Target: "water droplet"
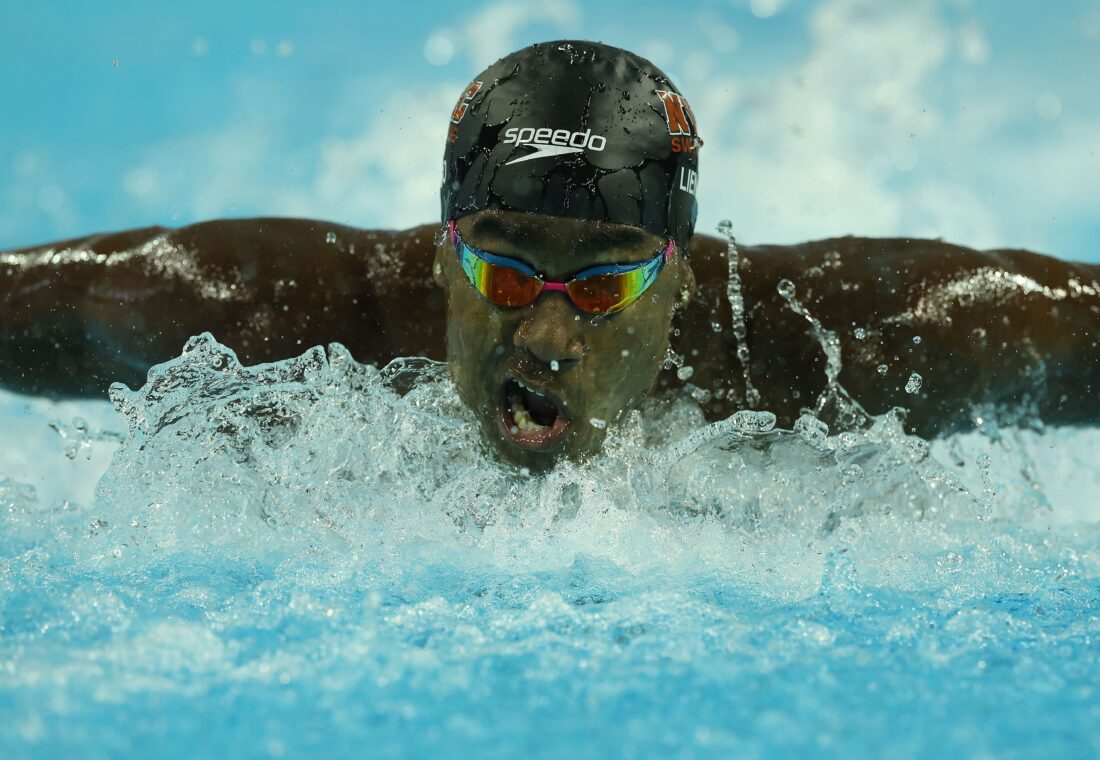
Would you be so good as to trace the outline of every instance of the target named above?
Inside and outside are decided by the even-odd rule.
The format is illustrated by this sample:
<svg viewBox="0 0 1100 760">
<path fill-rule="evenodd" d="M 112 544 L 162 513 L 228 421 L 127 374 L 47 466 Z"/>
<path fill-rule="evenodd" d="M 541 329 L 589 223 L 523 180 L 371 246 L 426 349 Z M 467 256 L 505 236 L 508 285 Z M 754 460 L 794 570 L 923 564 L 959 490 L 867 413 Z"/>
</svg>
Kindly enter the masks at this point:
<svg viewBox="0 0 1100 760">
<path fill-rule="evenodd" d="M 692 377 L 694 370 L 690 365 L 686 365 L 679 368 L 676 373 L 679 380 L 683 381 L 687 381 Z"/>
<path fill-rule="evenodd" d="M 924 440 L 916 436 L 912 436 L 905 439 L 903 446 L 908 452 L 910 460 L 914 462 L 920 462 L 927 458 L 929 451 L 929 444 Z"/>
<path fill-rule="evenodd" d="M 793 282 L 785 277 L 779 280 L 777 287 L 777 292 L 785 299 L 790 299 L 794 297 L 796 293 L 796 288 Z"/>
<path fill-rule="evenodd" d="M 337 235 L 333 232 L 328 232 L 325 237 L 326 243 L 331 244 L 335 244 L 337 241 Z"/>
<path fill-rule="evenodd" d="M 884 364 L 877 365 L 877 371 L 879 375 L 885 377 L 888 372 L 888 366 Z"/>
<path fill-rule="evenodd" d="M 776 418 L 773 413 L 765 411 L 759 412 L 748 410 L 739 410 L 730 419 L 733 427 L 740 432 L 749 434 L 769 432 L 775 427 Z"/>
<path fill-rule="evenodd" d="M 676 353 L 670 346 L 667 350 L 666 355 L 663 361 L 663 369 L 669 369 L 673 367 L 681 368 L 684 364 L 684 357 Z"/>
<path fill-rule="evenodd" d="M 828 435 L 829 429 L 828 425 L 813 415 L 807 413 L 803 413 L 794 424 L 794 432 L 799 435 L 802 439 L 808 443 L 820 443 L 824 441 Z"/>
<path fill-rule="evenodd" d="M 736 353 L 740 366 L 745 389 L 746 402 L 751 408 L 759 404 L 759 394 L 753 385 L 749 374 L 750 356 L 747 340 L 747 328 L 742 290 L 742 282 L 739 270 L 740 262 L 740 255 L 732 229 L 732 224 L 728 219 L 718 225 L 718 231 L 727 239 L 727 277 L 726 296 L 731 309 L 731 323 L 733 328 L 736 347 Z M 717 322 L 712 322 L 712 329 L 719 333 L 721 329 Z"/>
<path fill-rule="evenodd" d="M 922 377 L 917 373 L 912 373 L 905 387 L 905 391 L 910 394 L 915 394 L 921 389 L 923 382 Z"/>
<path fill-rule="evenodd" d="M 690 391 L 690 395 L 698 404 L 705 404 L 710 401 L 713 395 L 711 392 L 699 387 L 692 387 Z"/>
<path fill-rule="evenodd" d="M 963 561 L 963 557 L 959 554 L 953 551 L 947 551 L 936 563 L 936 567 L 940 572 L 949 573 L 957 572 L 962 567 Z"/>
<path fill-rule="evenodd" d="M 598 418 L 593 417 L 589 421 L 592 426 L 596 428 L 601 430 L 606 428 L 607 424 L 605 420 Z"/>
</svg>

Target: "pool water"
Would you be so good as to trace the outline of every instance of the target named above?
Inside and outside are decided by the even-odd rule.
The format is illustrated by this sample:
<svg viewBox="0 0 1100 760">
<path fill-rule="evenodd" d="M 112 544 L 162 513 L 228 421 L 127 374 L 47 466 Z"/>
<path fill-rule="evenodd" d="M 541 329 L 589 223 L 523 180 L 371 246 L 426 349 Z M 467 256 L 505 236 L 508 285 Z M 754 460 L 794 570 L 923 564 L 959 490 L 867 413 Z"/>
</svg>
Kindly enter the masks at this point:
<svg viewBox="0 0 1100 760">
<path fill-rule="evenodd" d="M 113 402 L 52 403 L 0 394 L 0 756 L 26 757 L 394 755 L 433 756 L 705 757 L 850 756 L 1094 757 L 1100 747 L 1100 430 L 995 427 L 930 443 L 904 434 L 899 414 L 879 416 L 868 429 L 829 433 L 808 415 L 791 431 L 775 430 L 768 415 L 747 413 L 707 426 L 690 397 L 648 407 L 611 434 L 606 452 L 582 467 L 568 463 L 537 477 L 494 462 L 439 364 L 406 359 L 381 370 L 357 365 L 340 346 L 249 369 L 209 336 L 200 336 L 138 390 L 113 389 Z"/>
</svg>

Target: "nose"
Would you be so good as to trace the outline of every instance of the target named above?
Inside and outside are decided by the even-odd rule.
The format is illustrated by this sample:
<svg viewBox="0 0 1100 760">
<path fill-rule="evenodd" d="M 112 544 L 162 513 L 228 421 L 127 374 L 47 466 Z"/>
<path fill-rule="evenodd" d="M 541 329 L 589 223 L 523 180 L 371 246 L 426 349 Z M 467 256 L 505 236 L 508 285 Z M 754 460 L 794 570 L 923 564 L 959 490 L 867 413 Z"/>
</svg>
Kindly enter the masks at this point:
<svg viewBox="0 0 1100 760">
<path fill-rule="evenodd" d="M 559 369 L 565 369 L 579 362 L 586 354 L 586 347 L 582 337 L 584 318 L 577 319 L 578 313 L 563 293 L 545 293 L 526 313 L 517 326 L 513 340 L 515 346 L 525 349 L 547 365 L 556 362 Z"/>
</svg>

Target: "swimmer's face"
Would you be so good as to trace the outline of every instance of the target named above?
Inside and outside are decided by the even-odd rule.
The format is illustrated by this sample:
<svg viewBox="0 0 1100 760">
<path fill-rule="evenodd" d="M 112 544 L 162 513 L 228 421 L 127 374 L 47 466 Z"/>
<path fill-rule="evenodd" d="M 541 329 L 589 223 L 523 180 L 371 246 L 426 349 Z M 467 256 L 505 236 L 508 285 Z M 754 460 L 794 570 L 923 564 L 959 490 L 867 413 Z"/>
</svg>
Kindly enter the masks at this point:
<svg viewBox="0 0 1100 760">
<path fill-rule="evenodd" d="M 485 435 L 509 461 L 538 470 L 549 468 L 561 456 L 579 457 L 598 450 L 608 432 L 651 391 L 667 352 L 674 309 L 683 292 L 691 292 L 695 283 L 681 251 L 673 254 L 654 283 L 631 305 L 611 315 L 595 316 L 578 309 L 563 292 L 545 290 L 532 305 L 514 308 L 496 306 L 476 291 L 464 273 L 448 236 L 437 248 L 435 278 L 448 292 L 447 350 L 450 370 L 462 398 L 478 417 Z M 595 265 L 637 263 L 651 259 L 667 242 L 636 227 L 512 212 L 485 211 L 458 219 L 457 231 L 471 247 L 526 262 L 550 281 L 569 281 L 574 273 Z"/>
</svg>

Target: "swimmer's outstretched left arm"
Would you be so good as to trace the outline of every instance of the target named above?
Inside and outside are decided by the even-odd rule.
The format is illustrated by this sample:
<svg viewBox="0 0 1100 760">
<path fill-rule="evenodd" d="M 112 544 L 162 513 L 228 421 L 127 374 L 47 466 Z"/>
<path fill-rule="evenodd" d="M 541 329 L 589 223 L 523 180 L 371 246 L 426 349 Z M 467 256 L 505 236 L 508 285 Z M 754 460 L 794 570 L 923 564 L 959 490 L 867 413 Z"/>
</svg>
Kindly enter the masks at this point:
<svg viewBox="0 0 1100 760">
<path fill-rule="evenodd" d="M 740 251 L 751 381 L 761 396 L 756 408 L 776 411 L 782 425 L 790 425 L 803 407 L 813 407 L 825 388 L 829 360 L 821 344 L 835 335 L 840 383 L 869 413 L 881 413 L 895 406 L 909 409 L 908 427 L 924 436 L 969 429 L 991 417 L 1062 424 L 1097 424 L 1100 412 L 1100 266 L 1062 260 L 1022 250 L 979 251 L 934 240 L 843 237 L 791 246 L 744 246 Z M 748 402 L 726 295 L 727 267 L 725 242 L 698 235 L 693 244 L 693 266 L 701 289 L 682 316 L 681 336 L 674 336 L 673 346 L 695 369 L 691 381 L 704 388 L 726 386 L 728 394 L 710 401 L 711 413 L 718 418 Z M 796 304 L 820 324 L 820 330 L 794 309 Z"/>
</svg>

